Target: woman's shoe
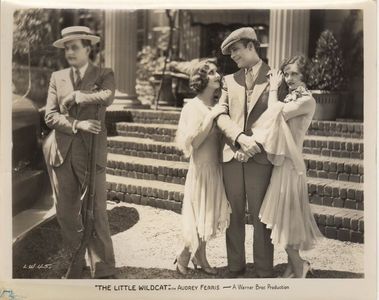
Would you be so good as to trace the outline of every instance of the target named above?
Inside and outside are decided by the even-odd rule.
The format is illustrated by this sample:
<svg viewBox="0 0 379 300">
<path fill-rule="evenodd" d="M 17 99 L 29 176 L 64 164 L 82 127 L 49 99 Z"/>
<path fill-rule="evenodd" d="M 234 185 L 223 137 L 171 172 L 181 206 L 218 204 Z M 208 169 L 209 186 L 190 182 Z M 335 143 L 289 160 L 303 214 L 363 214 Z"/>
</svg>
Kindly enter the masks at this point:
<svg viewBox="0 0 379 300">
<path fill-rule="evenodd" d="M 179 263 L 178 259 L 177 258 L 174 260 L 174 264 L 176 264 L 176 271 L 180 274 L 184 276 L 187 275 L 188 271 L 188 268 L 185 266 Z"/>
<path fill-rule="evenodd" d="M 292 271 L 291 273 L 285 276 L 281 276 L 278 278 L 295 278 L 295 273 Z"/>
<path fill-rule="evenodd" d="M 293 272 L 291 273 L 286 277 L 284 278 L 295 278 L 295 274 Z"/>
<path fill-rule="evenodd" d="M 286 268 L 284 272 L 280 278 L 293 278 L 295 274 L 294 273 L 292 266 L 290 263 L 288 263 Z"/>
<path fill-rule="evenodd" d="M 308 273 L 308 272 L 312 274 L 313 274 L 313 270 L 309 261 L 305 261 L 303 264 L 303 269 L 302 276 L 299 278 L 306 278 L 306 277 Z"/>
<path fill-rule="evenodd" d="M 207 265 L 205 263 L 201 263 L 201 262 L 195 255 L 192 259 L 192 262 L 194 266 L 194 269 L 197 270 L 198 266 L 199 266 L 201 270 L 205 273 L 209 275 L 215 275 L 217 274 L 217 270 L 209 266 L 208 262 Z"/>
</svg>

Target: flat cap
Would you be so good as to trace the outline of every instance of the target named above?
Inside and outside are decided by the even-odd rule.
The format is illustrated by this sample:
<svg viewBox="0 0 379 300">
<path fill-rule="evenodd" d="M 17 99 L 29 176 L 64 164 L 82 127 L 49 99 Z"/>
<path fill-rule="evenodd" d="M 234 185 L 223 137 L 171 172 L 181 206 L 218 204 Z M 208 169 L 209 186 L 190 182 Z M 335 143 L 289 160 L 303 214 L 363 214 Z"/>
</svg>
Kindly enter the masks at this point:
<svg viewBox="0 0 379 300">
<path fill-rule="evenodd" d="M 221 50 L 223 55 L 227 55 L 230 54 L 229 47 L 234 43 L 242 39 L 255 40 L 257 40 L 257 36 L 255 30 L 251 27 L 242 27 L 230 33 L 230 35 L 225 39 L 221 45 Z"/>
</svg>

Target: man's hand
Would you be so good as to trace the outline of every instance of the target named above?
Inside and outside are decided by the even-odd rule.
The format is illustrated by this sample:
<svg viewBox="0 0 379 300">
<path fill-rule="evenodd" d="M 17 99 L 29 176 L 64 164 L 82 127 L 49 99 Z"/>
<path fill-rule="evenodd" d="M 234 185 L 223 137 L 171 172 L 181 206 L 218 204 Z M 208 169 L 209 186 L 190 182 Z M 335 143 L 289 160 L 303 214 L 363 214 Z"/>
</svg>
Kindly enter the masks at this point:
<svg viewBox="0 0 379 300">
<path fill-rule="evenodd" d="M 82 121 L 78 121 L 77 125 L 76 123 L 76 128 L 79 130 L 95 134 L 99 134 L 101 130 L 101 122 L 97 120 L 84 120 Z"/>
<path fill-rule="evenodd" d="M 65 97 L 62 101 L 63 111 L 61 112 L 65 113 L 68 112 L 71 107 L 75 104 L 75 94 L 76 93 L 72 92 L 70 94 Z"/>
<path fill-rule="evenodd" d="M 261 150 L 255 140 L 254 137 L 250 136 L 246 136 L 245 134 L 241 134 L 237 139 L 237 141 L 241 147 L 242 151 L 244 152 L 250 157 L 254 156 L 256 154 L 261 152 Z"/>
<path fill-rule="evenodd" d="M 250 157 L 244 152 L 240 149 L 235 152 L 234 157 L 237 161 L 242 162 L 247 162 Z"/>
</svg>

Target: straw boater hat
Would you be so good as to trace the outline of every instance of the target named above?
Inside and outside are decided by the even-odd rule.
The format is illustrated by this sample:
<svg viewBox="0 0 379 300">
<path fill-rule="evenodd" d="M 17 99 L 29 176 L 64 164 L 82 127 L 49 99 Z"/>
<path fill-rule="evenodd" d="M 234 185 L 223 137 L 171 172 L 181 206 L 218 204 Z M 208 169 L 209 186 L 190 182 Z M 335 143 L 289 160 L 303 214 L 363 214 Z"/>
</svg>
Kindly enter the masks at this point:
<svg viewBox="0 0 379 300">
<path fill-rule="evenodd" d="M 229 55 L 230 51 L 229 47 L 236 42 L 242 40 L 240 39 L 254 40 L 258 41 L 257 36 L 255 30 L 251 27 L 242 27 L 232 32 L 223 42 L 221 46 L 222 54 L 225 55 Z"/>
<path fill-rule="evenodd" d="M 73 40 L 79 39 L 83 39 L 90 40 L 92 45 L 96 44 L 100 41 L 100 37 L 93 35 L 89 28 L 85 26 L 70 26 L 72 27 L 67 27 L 62 30 L 61 32 L 62 38 L 58 40 L 53 43 L 53 46 L 59 48 L 64 48 L 64 43 Z"/>
</svg>

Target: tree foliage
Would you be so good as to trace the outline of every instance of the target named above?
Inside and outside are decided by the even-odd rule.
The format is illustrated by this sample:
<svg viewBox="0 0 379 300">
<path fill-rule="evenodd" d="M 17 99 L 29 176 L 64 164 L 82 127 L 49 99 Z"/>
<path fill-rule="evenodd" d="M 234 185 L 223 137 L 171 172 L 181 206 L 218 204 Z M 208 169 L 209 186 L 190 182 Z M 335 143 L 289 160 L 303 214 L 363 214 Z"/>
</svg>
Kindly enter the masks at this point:
<svg viewBox="0 0 379 300">
<path fill-rule="evenodd" d="M 161 53 L 161 51 L 157 48 L 149 46 L 144 46 L 141 51 L 138 52 L 137 57 L 137 79 L 146 81 L 150 79 L 153 75 L 153 74 L 158 72 L 162 72 L 165 58 Z"/>
<path fill-rule="evenodd" d="M 60 14 L 60 10 L 48 9 L 23 9 L 15 12 L 14 17 L 13 48 L 13 62 L 20 65 L 28 65 L 28 53 L 30 50 L 30 60 L 31 66 L 40 67 L 46 67 L 56 69 L 61 68 L 64 63 L 64 57 L 59 49 L 55 49 L 52 45 L 53 41 L 59 36 L 61 19 Z"/>
<path fill-rule="evenodd" d="M 102 35 L 103 20 L 103 12 L 100 10 L 89 10 L 85 9 L 81 10 L 61 9 L 21 9 L 14 12 L 13 45 L 13 60 L 12 81 L 14 85 L 14 93 L 22 95 L 28 90 L 27 96 L 40 106 L 45 104 L 50 75 L 52 71 L 61 69 L 68 66 L 64 56 L 64 50 L 56 48 L 52 46 L 53 42 L 61 37 L 61 29 L 66 26 L 81 25 L 90 27 L 97 35 Z M 97 44 L 93 49 L 91 57 L 95 63 L 100 63 L 100 58 L 99 53 L 104 50 L 100 47 L 104 44 Z M 31 80 L 31 86 L 29 86 L 29 80 Z"/>
<path fill-rule="evenodd" d="M 31 67 L 46 67 L 56 70 L 67 66 L 63 51 L 52 46 L 53 42 L 61 37 L 61 29 L 64 27 L 77 25 L 90 27 L 93 32 L 98 35 L 102 36 L 103 18 L 103 12 L 100 10 L 93 10 L 83 9 L 79 10 L 57 9 L 24 9 L 15 11 L 14 18 L 13 45 L 13 62 L 19 65 L 28 65 L 28 54 L 30 50 Z M 95 61 L 99 60 L 98 53 L 102 51 L 100 43 L 93 47 L 91 56 Z"/>
<path fill-rule="evenodd" d="M 345 75 L 343 61 L 342 52 L 333 34 L 330 30 L 324 30 L 321 34 L 317 43 L 315 55 L 312 59 L 309 77 L 308 86 L 312 89 L 326 90 L 333 91 L 340 90 L 343 86 L 345 80 L 344 75 Z"/>
</svg>

